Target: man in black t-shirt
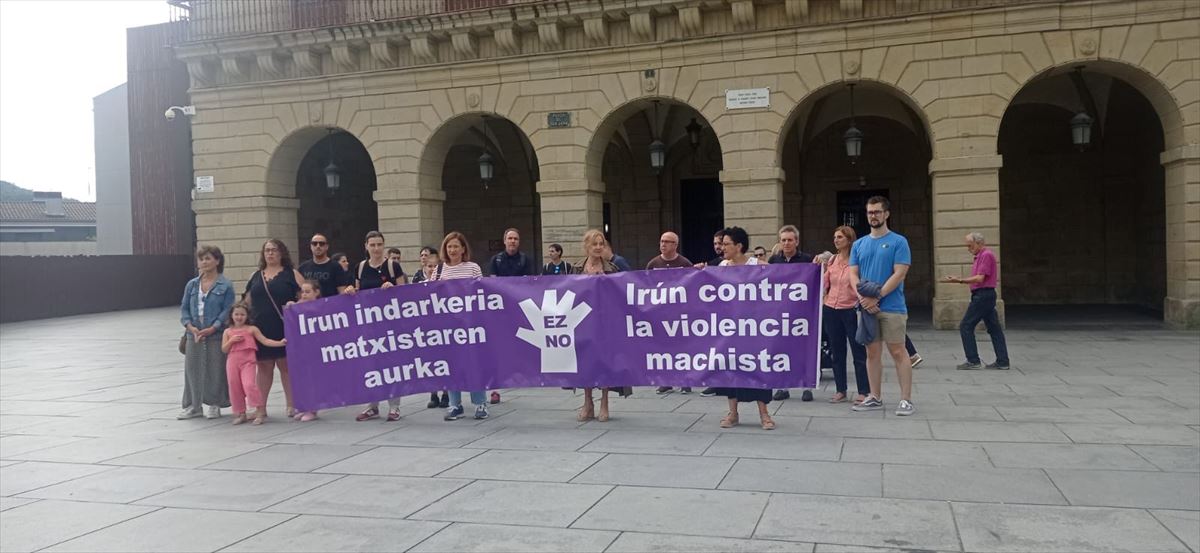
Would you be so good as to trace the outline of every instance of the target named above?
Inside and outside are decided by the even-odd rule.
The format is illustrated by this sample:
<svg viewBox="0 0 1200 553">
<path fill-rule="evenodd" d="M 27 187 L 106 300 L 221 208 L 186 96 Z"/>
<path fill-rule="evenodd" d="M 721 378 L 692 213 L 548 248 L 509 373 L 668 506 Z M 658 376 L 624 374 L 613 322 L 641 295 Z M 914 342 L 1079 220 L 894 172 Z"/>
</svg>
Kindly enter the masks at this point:
<svg viewBox="0 0 1200 553">
<path fill-rule="evenodd" d="M 322 297 L 331 297 L 340 293 L 352 284 L 351 276 L 335 261 L 328 256 L 329 248 L 329 243 L 325 235 L 317 233 L 313 235 L 310 241 L 310 247 L 313 257 L 312 259 L 304 262 L 298 267 L 298 271 L 307 279 L 316 281 L 319 285 Z"/>
</svg>

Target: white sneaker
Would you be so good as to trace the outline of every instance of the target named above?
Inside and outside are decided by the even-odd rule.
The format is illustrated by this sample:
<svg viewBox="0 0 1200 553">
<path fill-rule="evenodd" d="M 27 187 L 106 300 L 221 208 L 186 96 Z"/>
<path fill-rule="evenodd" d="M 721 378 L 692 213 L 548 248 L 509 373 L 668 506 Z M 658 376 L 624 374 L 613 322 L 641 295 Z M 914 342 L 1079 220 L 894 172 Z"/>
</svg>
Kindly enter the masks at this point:
<svg viewBox="0 0 1200 553">
<path fill-rule="evenodd" d="M 193 418 L 201 416 L 202 413 L 198 410 L 196 410 L 189 408 L 185 408 L 176 416 L 177 420 L 184 420 Z"/>
<path fill-rule="evenodd" d="M 216 406 L 208 406 L 205 413 L 205 418 L 210 419 L 215 419 L 221 417 L 220 411 L 220 407 Z"/>
<path fill-rule="evenodd" d="M 906 400 L 901 400 L 898 405 L 895 412 L 895 416 L 908 416 L 912 415 L 915 411 L 915 407 L 910 401 Z"/>
</svg>

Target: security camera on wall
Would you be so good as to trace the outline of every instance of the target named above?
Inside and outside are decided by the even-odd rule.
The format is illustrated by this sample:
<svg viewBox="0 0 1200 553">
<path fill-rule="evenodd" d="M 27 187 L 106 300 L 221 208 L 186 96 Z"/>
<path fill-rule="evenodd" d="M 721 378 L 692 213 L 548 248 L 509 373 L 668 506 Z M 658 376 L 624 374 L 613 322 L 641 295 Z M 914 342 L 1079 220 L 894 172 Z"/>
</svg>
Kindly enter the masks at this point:
<svg viewBox="0 0 1200 553">
<path fill-rule="evenodd" d="M 175 118 L 175 114 L 174 109 L 167 109 L 164 113 L 164 117 L 169 121 L 174 119 Z"/>
<path fill-rule="evenodd" d="M 195 107 L 191 105 L 187 105 L 185 106 L 170 106 L 164 113 L 164 117 L 169 121 L 173 120 L 176 116 L 175 112 L 178 111 L 183 114 L 189 116 L 194 116 L 196 112 Z"/>
</svg>

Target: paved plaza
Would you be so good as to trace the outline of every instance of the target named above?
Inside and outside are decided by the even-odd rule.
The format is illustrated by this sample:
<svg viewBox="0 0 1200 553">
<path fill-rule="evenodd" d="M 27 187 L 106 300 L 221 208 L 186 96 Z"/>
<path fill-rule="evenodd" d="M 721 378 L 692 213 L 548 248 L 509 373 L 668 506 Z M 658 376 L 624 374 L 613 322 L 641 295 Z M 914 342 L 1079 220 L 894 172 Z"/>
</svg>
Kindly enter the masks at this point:
<svg viewBox="0 0 1200 553">
<path fill-rule="evenodd" d="M 957 332 L 918 331 L 912 335 L 926 360 L 915 376 L 916 416 L 905 419 L 886 412 L 852 413 L 847 404 L 828 405 L 828 372 L 811 404 L 794 399 L 771 404 L 779 429 L 762 432 L 751 406 L 743 406 L 742 427 L 721 430 L 725 399 L 656 394 L 640 387 L 632 398 L 613 400 L 611 422 L 574 422 L 579 396 L 560 389 L 505 390 L 489 421 L 442 422 L 440 410 L 425 409 L 426 394 L 406 398 L 401 422 L 353 422 L 354 408 L 325 411 L 316 423 L 287 421 L 277 382 L 267 425 L 232 427 L 229 418 L 176 421 L 183 379 L 177 310 L 155 309 L 3 325 L 0 331 L 0 548 L 4 551 L 906 551 L 1200 551 L 1200 336 L 1155 329 L 1009 330 L 1013 371 L 954 371 L 963 358 Z M 891 376 L 883 397 L 891 408 L 898 394 Z M 991 361 L 990 345 L 980 336 L 984 359 Z"/>
</svg>

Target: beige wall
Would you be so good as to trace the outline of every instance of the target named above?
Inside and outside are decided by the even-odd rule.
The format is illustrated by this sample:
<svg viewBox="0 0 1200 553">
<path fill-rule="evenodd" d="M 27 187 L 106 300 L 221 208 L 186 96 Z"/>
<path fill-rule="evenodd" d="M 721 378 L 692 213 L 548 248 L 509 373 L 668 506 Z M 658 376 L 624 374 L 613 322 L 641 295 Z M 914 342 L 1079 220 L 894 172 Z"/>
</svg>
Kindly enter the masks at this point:
<svg viewBox="0 0 1200 553">
<path fill-rule="evenodd" d="M 97 255 L 97 242 L 93 241 L 67 242 L 56 242 L 40 241 L 38 242 L 0 242 L 0 256 L 64 256 Z"/>
<path fill-rule="evenodd" d="M 748 31 L 745 12 L 704 11 L 699 26 L 683 16 L 655 18 L 651 41 L 632 44 L 630 23 L 608 25 L 611 47 L 574 50 L 590 42 L 584 30 L 564 27 L 556 54 L 528 52 L 472 62 L 466 54 L 487 58 L 496 46 L 486 35 L 473 51 L 465 45 L 449 60 L 440 53 L 425 65 L 382 70 L 361 49 L 357 66 L 322 57 L 322 73 L 301 79 L 235 83 L 217 73 L 197 71 L 192 96 L 199 112 L 192 122 L 196 173 L 216 177 L 217 191 L 195 200 L 199 241 L 219 243 L 229 254 L 229 275 L 245 279 L 263 236 L 295 237 L 294 159 L 306 149 L 314 128 L 336 126 L 356 135 L 368 150 L 378 172 L 379 227 L 413 259 L 419 246 L 441 238 L 445 193 L 441 184 L 445 156 L 465 122 L 487 111 L 508 118 L 526 134 L 539 162 L 542 241 L 572 242 L 587 228 L 597 226 L 606 185 L 602 177 L 604 154 L 615 127 L 656 96 L 693 107 L 711 124 L 721 147 L 726 223 L 747 227 L 754 243 L 768 243 L 782 221 L 786 175 L 782 163 L 784 135 L 809 103 L 827 88 L 853 81 L 881 82 L 918 115 L 931 141 L 932 277 L 969 272 L 970 259 L 959 241 L 967 231 L 978 230 L 991 237 L 1003 265 L 1003 238 L 999 231 L 998 129 L 1006 107 L 1023 85 L 1043 73 L 1082 63 L 1127 81 L 1148 98 L 1164 123 L 1166 168 L 1167 314 L 1170 321 L 1200 326 L 1200 30 L 1198 5 L 1176 2 L 1112 2 L 1096 0 L 819 24 L 800 32 L 788 28 L 783 4 L 734 3 L 756 7 Z M 965 308 L 965 287 L 939 284 L 933 289 L 935 322 L 952 326 Z M 752 87 L 771 87 L 770 108 L 725 111 L 724 90 Z M 570 111 L 572 128 L 546 129 L 547 112 Z M 255 67 L 242 74 L 233 69 L 239 80 L 260 78 Z M 199 47 L 180 56 L 210 56 Z M 718 34 L 726 25 L 744 32 Z M 404 64 L 405 48 L 394 62 Z"/>
</svg>

